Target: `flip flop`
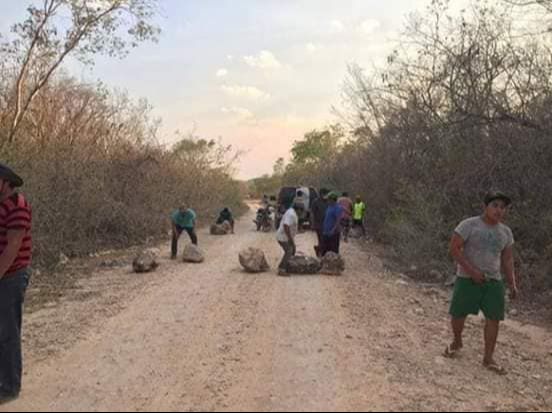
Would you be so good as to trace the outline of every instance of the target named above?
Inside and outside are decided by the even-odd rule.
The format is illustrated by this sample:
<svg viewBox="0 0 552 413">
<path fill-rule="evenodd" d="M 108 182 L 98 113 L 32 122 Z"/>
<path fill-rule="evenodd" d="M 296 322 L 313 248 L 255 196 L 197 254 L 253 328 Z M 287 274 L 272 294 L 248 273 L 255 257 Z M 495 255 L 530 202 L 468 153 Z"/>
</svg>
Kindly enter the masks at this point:
<svg viewBox="0 0 552 413">
<path fill-rule="evenodd" d="M 508 374 L 505 368 L 495 363 L 490 363 L 492 364 L 485 364 L 484 367 L 488 370 L 498 375 L 503 376 Z"/>
<path fill-rule="evenodd" d="M 448 345 L 445 350 L 443 354 L 443 357 L 450 359 L 452 359 L 456 358 L 460 350 L 461 349 L 454 349 L 453 350 L 452 345 Z"/>
</svg>

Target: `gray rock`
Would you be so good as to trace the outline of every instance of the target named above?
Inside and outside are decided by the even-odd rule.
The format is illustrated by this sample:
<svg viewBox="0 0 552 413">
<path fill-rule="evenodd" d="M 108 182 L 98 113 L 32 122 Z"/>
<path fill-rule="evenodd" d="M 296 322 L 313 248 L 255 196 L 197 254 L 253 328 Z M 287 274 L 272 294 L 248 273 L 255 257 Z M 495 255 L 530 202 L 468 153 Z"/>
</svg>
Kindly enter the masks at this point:
<svg viewBox="0 0 552 413">
<path fill-rule="evenodd" d="M 229 233 L 223 225 L 221 225 L 213 224 L 210 228 L 210 233 L 211 235 L 220 236 L 226 235 Z"/>
<path fill-rule="evenodd" d="M 222 229 L 227 233 L 225 234 L 230 234 L 232 231 L 232 227 L 230 223 L 231 222 L 226 221 L 221 225 Z"/>
<path fill-rule="evenodd" d="M 159 265 L 157 261 L 156 256 L 150 252 L 142 251 L 137 256 L 133 261 L 132 265 L 134 272 L 139 273 L 146 273 L 151 272 L 157 269 Z"/>
<path fill-rule="evenodd" d="M 333 252 L 328 252 L 322 259 L 322 268 L 321 273 L 327 275 L 334 275 L 338 276 L 343 274 L 342 273 L 345 269 L 345 262 L 341 256 Z"/>
<path fill-rule="evenodd" d="M 321 262 L 317 258 L 306 256 L 297 255 L 291 258 L 289 262 L 287 271 L 291 274 L 300 274 L 305 275 L 312 274 L 316 274 L 320 271 L 321 267 Z"/>
<path fill-rule="evenodd" d="M 183 261 L 187 263 L 202 263 L 205 261 L 205 257 L 203 253 L 200 248 L 192 244 L 188 244 L 185 248 L 183 254 Z"/>
<path fill-rule="evenodd" d="M 254 248 L 248 248 L 248 249 L 241 251 L 239 255 L 239 261 L 242 266 L 247 272 L 254 273 L 259 273 L 267 271 L 270 267 L 266 259 L 264 252 L 258 249 Z"/>
</svg>

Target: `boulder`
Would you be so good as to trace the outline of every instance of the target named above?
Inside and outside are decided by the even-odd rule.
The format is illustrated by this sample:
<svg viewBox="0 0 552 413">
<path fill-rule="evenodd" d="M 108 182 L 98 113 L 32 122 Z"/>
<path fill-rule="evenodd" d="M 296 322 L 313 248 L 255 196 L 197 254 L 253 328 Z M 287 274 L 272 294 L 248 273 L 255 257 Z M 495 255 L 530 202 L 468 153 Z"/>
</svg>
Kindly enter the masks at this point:
<svg viewBox="0 0 552 413">
<path fill-rule="evenodd" d="M 230 222 L 226 221 L 221 225 L 222 229 L 227 233 L 225 234 L 230 234 L 232 231 L 232 226 Z"/>
<path fill-rule="evenodd" d="M 221 224 L 215 224 L 211 226 L 210 231 L 211 235 L 221 236 L 224 235 L 230 234 L 232 231 L 232 227 L 230 223 L 231 222 L 225 221 Z"/>
<path fill-rule="evenodd" d="M 345 269 L 345 263 L 342 257 L 334 252 L 327 252 L 322 259 L 322 266 L 321 273 L 327 275 L 334 275 L 338 276 L 343 274 L 342 273 Z"/>
<path fill-rule="evenodd" d="M 270 267 L 266 259 L 264 252 L 256 248 L 248 248 L 248 249 L 241 251 L 239 255 L 239 261 L 242 266 L 247 272 L 254 273 L 259 273 L 267 271 Z"/>
<path fill-rule="evenodd" d="M 321 267 L 320 261 L 316 258 L 307 256 L 298 255 L 291 258 L 288 264 L 288 268 L 287 269 L 288 273 L 293 274 L 307 275 L 310 274 L 316 274 L 320 271 Z"/>
<path fill-rule="evenodd" d="M 213 224 L 210 228 L 210 233 L 211 235 L 220 236 L 227 235 L 228 233 L 225 228 L 224 229 L 222 225 Z"/>
<path fill-rule="evenodd" d="M 185 248 L 183 254 L 183 261 L 187 263 L 202 263 L 205 261 L 205 257 L 203 253 L 200 248 L 192 244 L 188 244 Z"/>
<path fill-rule="evenodd" d="M 146 273 L 151 272 L 157 269 L 159 265 L 156 257 L 153 253 L 145 251 L 141 251 L 133 261 L 132 265 L 134 273 Z"/>
</svg>

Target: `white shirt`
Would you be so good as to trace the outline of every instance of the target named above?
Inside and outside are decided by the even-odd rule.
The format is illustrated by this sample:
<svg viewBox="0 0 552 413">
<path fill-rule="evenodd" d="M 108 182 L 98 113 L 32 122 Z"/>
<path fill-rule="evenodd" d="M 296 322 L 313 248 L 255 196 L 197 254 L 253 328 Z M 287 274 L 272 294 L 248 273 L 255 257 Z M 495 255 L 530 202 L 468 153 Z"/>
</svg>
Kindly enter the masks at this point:
<svg viewBox="0 0 552 413">
<path fill-rule="evenodd" d="M 276 239 L 280 242 L 290 242 L 290 241 L 285 231 L 284 227 L 285 225 L 289 226 L 291 235 L 294 239 L 298 231 L 298 224 L 299 222 L 297 214 L 293 208 L 289 208 L 286 212 L 282 218 L 280 225 L 276 235 Z"/>
</svg>

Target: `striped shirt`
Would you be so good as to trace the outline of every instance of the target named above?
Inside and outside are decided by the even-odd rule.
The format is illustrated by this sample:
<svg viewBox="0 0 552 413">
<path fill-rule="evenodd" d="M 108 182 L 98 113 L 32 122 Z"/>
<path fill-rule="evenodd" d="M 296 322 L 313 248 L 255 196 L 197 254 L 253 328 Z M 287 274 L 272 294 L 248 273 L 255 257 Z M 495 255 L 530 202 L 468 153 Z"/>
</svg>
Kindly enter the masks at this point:
<svg viewBox="0 0 552 413">
<path fill-rule="evenodd" d="M 31 226 L 32 218 L 32 209 L 30 205 L 21 194 L 15 193 L 12 196 L 0 203 L 0 255 L 6 249 L 8 242 L 7 236 L 9 231 L 16 230 L 24 230 L 25 234 L 20 248 L 14 261 L 8 270 L 6 277 L 14 272 L 30 265 L 32 248 Z"/>
</svg>

